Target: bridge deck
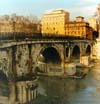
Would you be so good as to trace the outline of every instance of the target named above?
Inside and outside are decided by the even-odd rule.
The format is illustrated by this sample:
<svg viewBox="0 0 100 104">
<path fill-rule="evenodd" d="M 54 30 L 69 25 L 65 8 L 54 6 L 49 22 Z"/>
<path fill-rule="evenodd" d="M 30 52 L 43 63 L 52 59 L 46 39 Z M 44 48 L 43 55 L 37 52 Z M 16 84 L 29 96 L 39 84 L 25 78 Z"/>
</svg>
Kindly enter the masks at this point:
<svg viewBox="0 0 100 104">
<path fill-rule="evenodd" d="M 74 36 L 68 37 L 69 36 L 63 37 L 59 36 L 49 37 L 45 37 L 40 34 L 41 33 L 35 34 L 30 34 L 32 35 L 21 33 L 7 33 L 9 34 L 5 33 L 7 34 L 0 34 L 0 48 L 9 47 L 16 45 L 25 44 L 34 44 L 49 43 L 63 43 L 61 44 L 73 42 L 73 43 L 76 42 L 74 43 L 81 42 L 87 42 L 85 43 L 89 42 L 93 42 L 93 40 L 86 39 L 81 37 L 72 37 Z"/>
</svg>

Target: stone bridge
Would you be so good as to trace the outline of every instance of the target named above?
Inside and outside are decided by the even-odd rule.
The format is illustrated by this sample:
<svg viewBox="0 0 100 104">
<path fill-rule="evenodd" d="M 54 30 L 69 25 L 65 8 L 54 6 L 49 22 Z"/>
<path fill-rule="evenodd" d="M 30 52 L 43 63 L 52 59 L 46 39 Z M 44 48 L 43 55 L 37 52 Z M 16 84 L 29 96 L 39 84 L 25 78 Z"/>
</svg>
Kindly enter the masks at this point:
<svg viewBox="0 0 100 104">
<path fill-rule="evenodd" d="M 92 52 L 93 42 L 90 40 L 80 40 L 74 39 L 76 40 L 58 39 L 51 39 L 47 38 L 49 39 L 36 39 L 14 40 L 10 40 L 0 41 L 0 70 L 4 70 L 2 71 L 9 77 L 17 75 L 18 76 L 23 75 L 21 74 L 33 73 L 37 70 L 48 73 L 49 72 L 51 71 L 56 72 L 58 71 L 59 73 L 59 75 L 63 75 L 65 72 L 65 63 L 72 61 L 74 59 L 76 59 L 81 60 L 79 59 L 83 56 L 92 56 Z"/>
</svg>

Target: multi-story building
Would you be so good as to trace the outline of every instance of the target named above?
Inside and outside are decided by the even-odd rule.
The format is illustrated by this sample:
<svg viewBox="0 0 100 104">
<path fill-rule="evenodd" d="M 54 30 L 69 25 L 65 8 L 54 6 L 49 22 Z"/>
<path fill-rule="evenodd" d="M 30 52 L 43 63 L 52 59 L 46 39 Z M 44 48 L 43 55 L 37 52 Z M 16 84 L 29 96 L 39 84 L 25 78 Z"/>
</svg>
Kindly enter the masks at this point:
<svg viewBox="0 0 100 104">
<path fill-rule="evenodd" d="M 59 35 L 60 35 L 60 36 L 65 34 L 65 26 L 66 24 L 69 20 L 69 13 L 63 10 L 54 10 L 50 12 L 44 14 L 41 20 L 42 29 L 42 33 L 43 35 L 52 36 L 57 35 L 55 36 Z"/>
<path fill-rule="evenodd" d="M 77 37 L 84 38 L 92 39 L 92 35 L 93 31 L 91 27 L 88 25 L 90 24 L 84 21 L 84 17 L 79 16 L 75 18 L 77 19 L 75 21 L 71 21 L 66 23 L 66 27 L 65 28 L 66 32 L 65 36 L 73 36 Z"/>
<path fill-rule="evenodd" d="M 88 22 L 84 21 L 84 17 L 80 16 L 76 17 L 76 20 L 74 21 L 69 21 L 69 13 L 63 10 L 54 10 L 48 13 L 45 13 L 42 18 L 41 20 L 42 30 L 42 34 L 45 36 L 72 36 L 76 37 L 85 38 L 92 39 L 93 33 L 93 29 L 90 27 Z"/>
</svg>

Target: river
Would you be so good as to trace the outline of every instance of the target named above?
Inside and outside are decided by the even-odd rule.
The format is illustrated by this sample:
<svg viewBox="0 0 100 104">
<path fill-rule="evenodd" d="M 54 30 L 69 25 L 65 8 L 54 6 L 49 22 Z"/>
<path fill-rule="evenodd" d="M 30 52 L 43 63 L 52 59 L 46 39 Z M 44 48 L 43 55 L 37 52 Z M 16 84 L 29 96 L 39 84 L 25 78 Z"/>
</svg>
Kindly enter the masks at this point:
<svg viewBox="0 0 100 104">
<path fill-rule="evenodd" d="M 100 61 L 99 61 L 95 63 L 94 62 L 94 67 L 92 67 L 85 77 L 86 78 L 80 79 L 74 79 L 68 78 L 64 79 L 56 77 L 44 77 L 42 76 L 38 78 L 38 86 L 39 84 L 38 91 L 38 97 L 33 101 L 35 102 L 30 104 L 100 104 Z M 7 96 L 7 91 L 7 87 L 6 90 L 0 89 L 0 91 L 1 93 L 0 94 L 0 98 L 1 100 L 2 99 L 2 102 L 1 101 L 0 99 L 0 103 L 1 104 L 7 104 L 7 103 L 6 101 L 8 99 L 4 96 Z M 1 103 L 5 101 L 6 103 Z M 4 97 L 2 95 L 1 97 L 2 94 L 3 93 Z M 5 86 L 2 87 L 5 88 Z M 5 93 L 6 91 L 6 94 L 4 94 Z M 0 85 L 2 85 L 1 83 Z"/>
<path fill-rule="evenodd" d="M 39 77 L 38 83 L 39 85 L 38 91 L 38 95 L 37 99 L 36 99 L 34 104 L 100 104 L 100 61 L 96 63 L 95 62 L 94 67 L 92 67 L 88 73 L 85 78 L 81 79 L 71 79 L 69 78 L 65 79 L 49 77 Z"/>
</svg>

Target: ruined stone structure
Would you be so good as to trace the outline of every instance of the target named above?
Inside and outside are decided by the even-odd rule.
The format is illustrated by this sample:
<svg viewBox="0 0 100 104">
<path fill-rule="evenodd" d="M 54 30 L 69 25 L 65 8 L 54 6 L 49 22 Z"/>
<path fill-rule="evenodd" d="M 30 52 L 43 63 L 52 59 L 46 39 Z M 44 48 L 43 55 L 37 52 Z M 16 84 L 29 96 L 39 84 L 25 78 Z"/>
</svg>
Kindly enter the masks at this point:
<svg viewBox="0 0 100 104">
<path fill-rule="evenodd" d="M 39 39 L 36 40 L 32 39 L 34 40 L 12 41 L 4 41 L 0 42 L 0 69 L 3 70 L 6 75 L 12 77 L 11 75 L 22 76 L 20 75 L 25 74 L 34 72 L 33 73 L 37 70 L 40 70 L 44 72 L 50 72 L 50 70 L 56 72 L 58 71 L 60 75 L 63 75 L 64 73 L 64 64 L 68 62 L 66 61 L 72 61 L 73 57 L 74 58 L 80 59 L 80 57 L 85 56 L 91 56 L 92 54 L 92 45 L 93 47 L 92 41 L 86 40 L 71 40 L 49 39 L 50 40 L 46 39 L 43 40 Z M 54 64 L 57 68 L 53 69 Z M 56 71 L 54 70 L 57 69 Z"/>
</svg>

